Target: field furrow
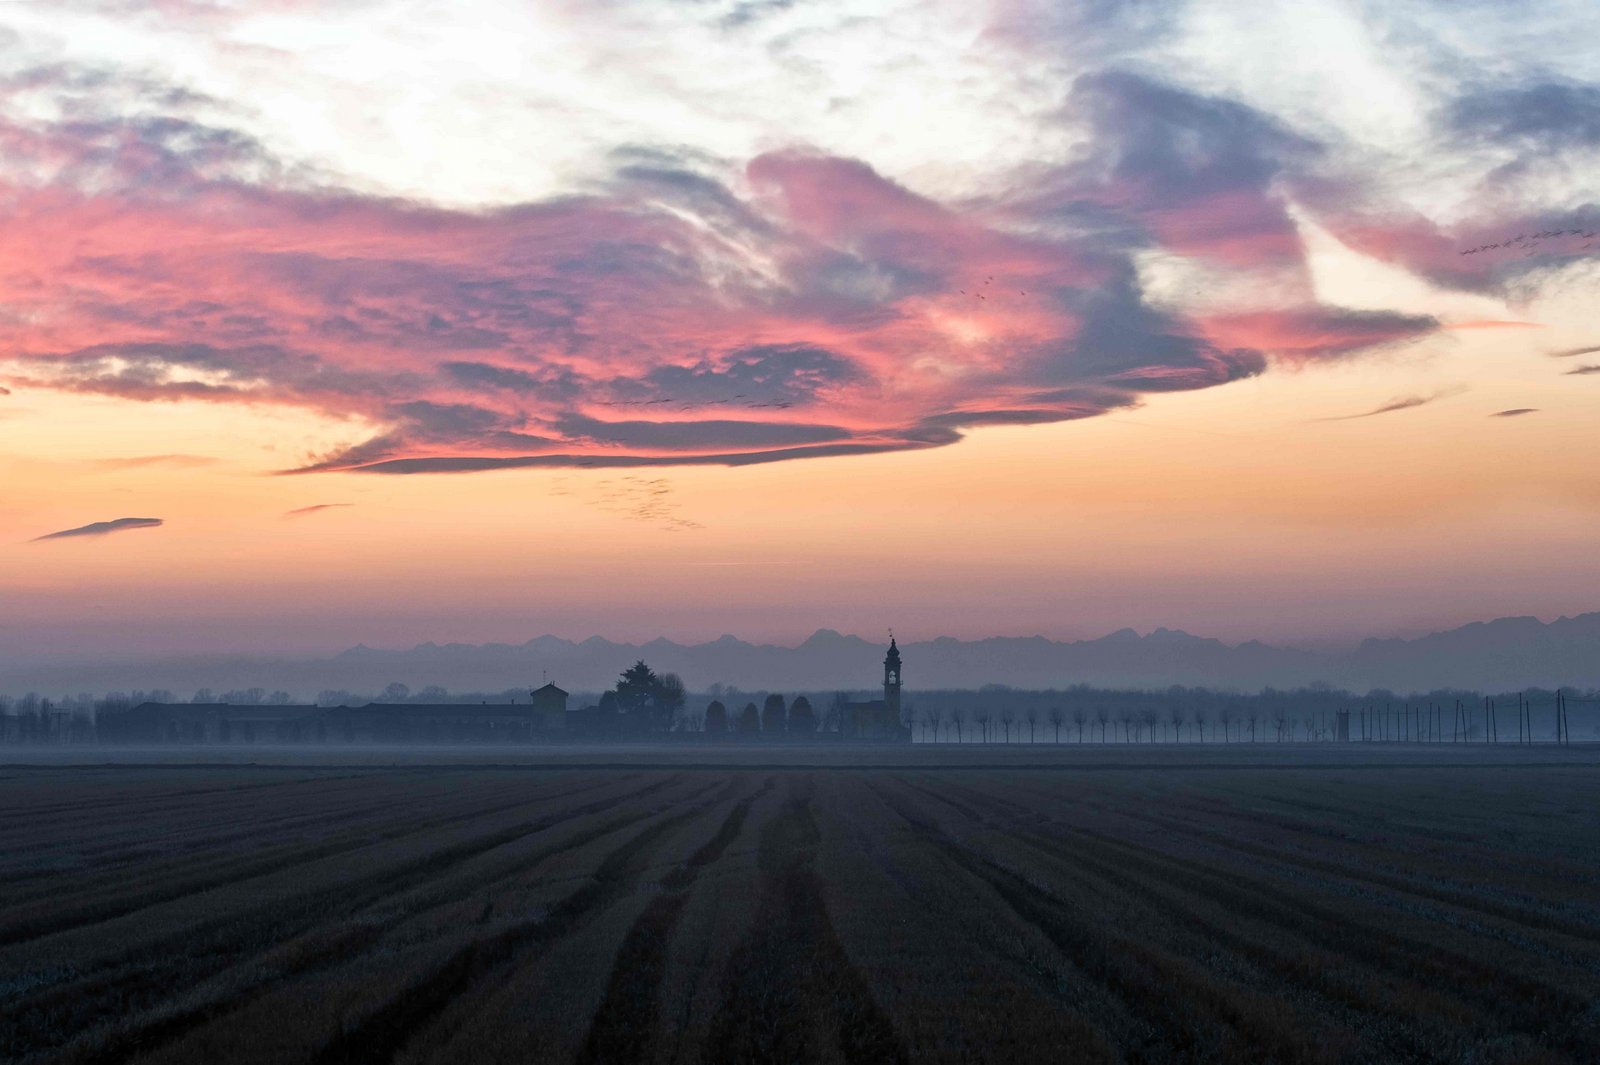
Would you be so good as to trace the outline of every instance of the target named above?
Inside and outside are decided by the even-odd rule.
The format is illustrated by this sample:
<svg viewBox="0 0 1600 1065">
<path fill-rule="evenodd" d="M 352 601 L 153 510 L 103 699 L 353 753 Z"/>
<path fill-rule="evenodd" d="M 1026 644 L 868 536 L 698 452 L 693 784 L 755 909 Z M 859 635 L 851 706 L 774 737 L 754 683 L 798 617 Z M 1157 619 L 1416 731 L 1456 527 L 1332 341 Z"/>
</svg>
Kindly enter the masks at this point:
<svg viewBox="0 0 1600 1065">
<path fill-rule="evenodd" d="M 1016 1062 L 1550 1065 L 1600 1060 L 1600 762 L 1365 761 L 1362 750 L 1295 763 L 1293 751 L 1196 751 L 1171 764 L 1143 764 L 1134 749 L 1085 767 L 1041 753 L 1006 768 L 993 747 L 967 750 L 807 754 L 788 766 L 768 751 L 728 766 L 635 751 L 630 764 L 24 768 L 0 777 L 0 805 L 38 811 L 0 826 L 0 1059 L 25 1063 L 180 1065 L 363 1062 L 491 1065 L 501 1062 Z"/>
</svg>

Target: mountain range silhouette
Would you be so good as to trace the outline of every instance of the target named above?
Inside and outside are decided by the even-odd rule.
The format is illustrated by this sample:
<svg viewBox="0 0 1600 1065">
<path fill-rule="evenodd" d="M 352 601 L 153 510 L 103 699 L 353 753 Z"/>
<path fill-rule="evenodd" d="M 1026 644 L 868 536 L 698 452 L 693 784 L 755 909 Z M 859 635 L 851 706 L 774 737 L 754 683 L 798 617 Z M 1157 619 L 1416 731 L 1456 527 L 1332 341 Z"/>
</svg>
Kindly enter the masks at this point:
<svg viewBox="0 0 1600 1065">
<path fill-rule="evenodd" d="M 1036 636 L 960 640 L 948 637 L 902 642 L 908 690 L 1006 685 L 1023 688 L 1064 688 L 1075 684 L 1146 689 L 1179 685 L 1250 691 L 1322 683 L 1361 692 L 1376 688 L 1405 692 L 1451 687 L 1501 691 L 1536 686 L 1600 687 L 1600 611 L 1544 622 L 1532 617 L 1504 617 L 1409 639 L 1369 639 L 1348 651 L 1324 652 L 1271 646 L 1258 641 L 1231 644 L 1163 627 L 1143 635 L 1125 628 L 1091 640 L 1058 641 Z M 358 645 L 327 658 L 274 659 L 237 656 L 29 669 L 23 662 L 0 666 L 0 691 L 69 691 L 164 687 L 180 692 L 197 687 L 233 688 L 253 686 L 312 694 L 323 689 L 376 690 L 395 680 L 412 686 L 439 685 L 454 691 L 493 691 L 530 686 L 543 675 L 572 691 L 599 691 L 613 684 L 621 669 L 641 658 L 659 672 L 676 672 L 692 690 L 703 691 L 715 682 L 748 690 L 808 691 L 869 690 L 876 684 L 884 643 L 820 628 L 796 647 L 754 644 L 727 634 L 706 643 L 684 644 L 661 638 L 642 643 L 616 642 L 595 635 L 579 642 L 545 634 L 522 643 L 425 643 L 406 649 L 381 649 Z"/>
</svg>

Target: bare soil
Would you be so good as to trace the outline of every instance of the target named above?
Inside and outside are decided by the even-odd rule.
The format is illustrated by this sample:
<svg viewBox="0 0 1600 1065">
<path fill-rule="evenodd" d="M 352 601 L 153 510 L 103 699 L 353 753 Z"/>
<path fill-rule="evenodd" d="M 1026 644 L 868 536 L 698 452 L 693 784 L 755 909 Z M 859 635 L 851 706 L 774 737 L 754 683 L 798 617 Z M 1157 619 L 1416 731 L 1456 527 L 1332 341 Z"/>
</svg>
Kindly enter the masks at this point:
<svg viewBox="0 0 1600 1065">
<path fill-rule="evenodd" d="M 645 750 L 483 757 L 324 751 L 296 762 L 293 751 L 162 755 L 93 766 L 64 755 L 0 767 L 0 1055 L 18 1062 L 692 1061 L 1557 1062 L 1600 1062 L 1600 753 L 1594 750 L 1304 749 L 1283 745 L 1255 750 L 750 749 L 703 758 Z"/>
</svg>

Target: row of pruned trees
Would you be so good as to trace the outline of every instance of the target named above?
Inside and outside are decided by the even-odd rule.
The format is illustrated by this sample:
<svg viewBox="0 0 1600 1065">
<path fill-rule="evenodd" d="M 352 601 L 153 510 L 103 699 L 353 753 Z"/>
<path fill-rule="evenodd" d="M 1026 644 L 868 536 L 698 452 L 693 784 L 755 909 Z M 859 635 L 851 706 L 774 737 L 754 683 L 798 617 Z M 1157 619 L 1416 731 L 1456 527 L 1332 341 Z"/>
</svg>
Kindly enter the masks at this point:
<svg viewBox="0 0 1600 1065">
<path fill-rule="evenodd" d="M 1298 720 L 1281 708 L 1265 714 L 1251 709 L 1236 713 L 1225 708 L 1213 716 L 1205 710 L 1189 711 L 1176 705 L 1163 712 L 1153 708 L 1117 710 L 1109 706 L 1064 708 L 1059 706 L 991 709 L 980 705 L 969 711 L 960 707 L 909 712 L 905 722 L 923 742 L 1054 743 L 1252 742 L 1265 739 L 1285 740 L 1327 738 L 1332 727 L 1315 713 Z"/>
<path fill-rule="evenodd" d="M 1475 692 L 1443 691 L 1402 696 L 1384 690 L 1358 695 L 1320 685 L 1302 689 L 1235 693 L 1175 687 L 1159 691 L 1113 690 L 1082 687 L 1053 691 L 1017 690 L 996 686 L 975 691 L 924 691 L 917 694 L 918 709 L 906 712 L 904 722 L 921 742 L 988 743 L 1214 743 L 1350 741 L 1428 742 L 1521 740 L 1525 742 L 1600 735 L 1600 693 L 1581 694 L 1572 689 L 1538 690 L 1488 697 Z M 1346 714 L 1347 730 L 1340 731 L 1340 712 Z"/>
<path fill-rule="evenodd" d="M 725 734 L 731 732 L 750 735 L 809 735 L 818 732 L 819 721 L 808 698 L 802 695 L 787 703 L 782 694 L 768 694 L 759 710 L 754 702 L 749 702 L 736 714 L 732 715 L 721 700 L 713 700 L 706 708 L 703 719 L 687 721 L 689 729 L 710 734 Z"/>
</svg>

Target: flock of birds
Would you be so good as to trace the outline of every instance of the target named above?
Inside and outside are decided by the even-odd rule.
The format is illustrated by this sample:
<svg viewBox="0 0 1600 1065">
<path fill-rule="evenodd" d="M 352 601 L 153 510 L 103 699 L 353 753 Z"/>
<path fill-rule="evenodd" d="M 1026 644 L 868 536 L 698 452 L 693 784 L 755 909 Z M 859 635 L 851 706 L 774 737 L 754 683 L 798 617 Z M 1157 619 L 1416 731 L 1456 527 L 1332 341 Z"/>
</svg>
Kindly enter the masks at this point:
<svg viewBox="0 0 1600 1065">
<path fill-rule="evenodd" d="M 1587 250 L 1593 247 L 1594 241 L 1600 235 L 1600 231 L 1580 229 L 1552 229 L 1533 233 L 1526 233 L 1501 241 L 1487 243 L 1460 251 L 1460 256 L 1470 256 L 1495 251 L 1522 251 L 1530 255 L 1546 242 L 1564 238 L 1579 239 L 1586 241 L 1578 250 Z"/>
<path fill-rule="evenodd" d="M 700 523 L 684 518 L 678 513 L 679 504 L 671 499 L 672 488 L 667 479 L 624 476 L 615 480 L 607 479 L 595 485 L 600 494 L 588 500 L 594 506 L 637 520 L 651 522 L 673 531 L 703 528 Z"/>
<path fill-rule="evenodd" d="M 961 295 L 971 295 L 980 301 L 987 301 L 989 297 L 980 291 L 976 291 L 970 294 L 964 289 L 959 291 Z M 983 286 L 989 286 L 993 284 L 994 279 L 992 275 L 984 277 Z M 1023 297 L 1027 297 L 1027 291 L 1019 290 L 1018 294 Z"/>
</svg>

